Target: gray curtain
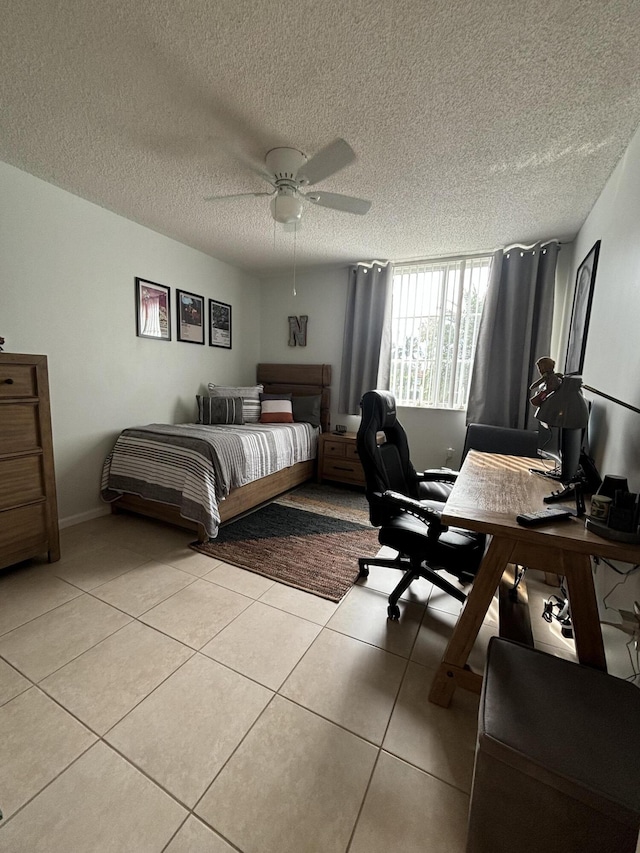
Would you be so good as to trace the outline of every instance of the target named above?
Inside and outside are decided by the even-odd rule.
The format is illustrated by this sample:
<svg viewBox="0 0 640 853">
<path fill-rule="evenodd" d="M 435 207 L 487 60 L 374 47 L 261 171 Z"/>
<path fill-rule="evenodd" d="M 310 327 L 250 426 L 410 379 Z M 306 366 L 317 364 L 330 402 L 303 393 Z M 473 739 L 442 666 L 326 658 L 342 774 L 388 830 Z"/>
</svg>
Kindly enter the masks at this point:
<svg viewBox="0 0 640 853">
<path fill-rule="evenodd" d="M 494 253 L 489 286 L 481 320 L 472 376 L 466 422 L 524 429 L 535 429 L 534 408 L 528 401 L 528 387 L 538 375 L 535 362 L 540 357 L 549 355 L 551 336 L 556 267 L 559 243 L 554 242 L 526 249 L 518 247 Z"/>
<path fill-rule="evenodd" d="M 360 399 L 365 391 L 388 386 L 390 367 L 390 323 L 389 312 L 392 274 L 390 264 L 384 265 L 374 262 L 370 264 L 359 264 L 349 269 L 348 293 L 345 320 L 338 411 L 345 414 L 360 414 Z"/>
</svg>

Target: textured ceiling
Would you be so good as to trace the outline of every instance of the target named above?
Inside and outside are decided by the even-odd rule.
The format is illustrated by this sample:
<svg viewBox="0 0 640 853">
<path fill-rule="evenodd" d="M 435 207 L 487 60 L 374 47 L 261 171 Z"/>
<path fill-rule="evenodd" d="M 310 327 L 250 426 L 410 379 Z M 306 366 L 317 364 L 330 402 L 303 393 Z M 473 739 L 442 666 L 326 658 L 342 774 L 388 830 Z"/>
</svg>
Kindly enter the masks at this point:
<svg viewBox="0 0 640 853">
<path fill-rule="evenodd" d="M 371 199 L 373 208 L 364 218 L 308 205 L 295 247 L 299 267 L 374 258 L 406 259 L 488 249 L 518 241 L 574 237 L 640 121 L 640 3 L 636 0 L 531 0 L 527 2 L 451 0 L 146 0 L 3 0 L 0 30 L 0 158 L 101 206 L 260 276 L 291 266 L 294 234 L 275 232 L 266 198 L 246 198 L 210 203 L 205 196 L 270 189 L 244 162 L 262 160 L 268 149 L 285 143 L 311 155 L 338 136 L 345 137 L 359 155 L 355 163 L 318 185 L 318 189 Z"/>
</svg>

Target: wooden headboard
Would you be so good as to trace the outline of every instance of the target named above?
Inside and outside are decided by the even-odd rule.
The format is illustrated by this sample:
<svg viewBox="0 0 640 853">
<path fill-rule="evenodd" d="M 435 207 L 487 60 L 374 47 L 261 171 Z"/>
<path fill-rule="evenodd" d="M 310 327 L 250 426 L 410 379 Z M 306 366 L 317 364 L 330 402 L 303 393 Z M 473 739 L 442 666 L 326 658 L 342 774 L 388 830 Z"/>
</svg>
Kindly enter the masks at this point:
<svg viewBox="0 0 640 853">
<path fill-rule="evenodd" d="M 257 364 L 257 382 L 264 385 L 265 393 L 290 393 L 295 396 L 302 396 L 321 395 L 321 424 L 323 432 L 328 432 L 330 428 L 330 415 L 331 393 L 330 389 L 332 369 L 331 365 L 321 364 Z"/>
</svg>

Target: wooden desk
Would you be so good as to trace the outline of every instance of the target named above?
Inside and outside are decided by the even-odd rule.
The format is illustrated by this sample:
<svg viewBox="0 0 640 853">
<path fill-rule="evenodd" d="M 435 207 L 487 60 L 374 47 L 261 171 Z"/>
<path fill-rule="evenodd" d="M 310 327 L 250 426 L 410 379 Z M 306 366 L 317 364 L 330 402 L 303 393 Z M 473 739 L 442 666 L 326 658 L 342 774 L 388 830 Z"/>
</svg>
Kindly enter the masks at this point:
<svg viewBox="0 0 640 853">
<path fill-rule="evenodd" d="M 529 471 L 536 460 L 470 451 L 445 506 L 442 519 L 445 524 L 488 534 L 492 537 L 433 682 L 429 697 L 431 702 L 448 708 L 457 685 L 479 693 L 483 679 L 467 667 L 466 663 L 483 621 L 507 564 L 514 563 L 565 576 L 577 655 L 581 663 L 606 671 L 606 663 L 592 574 L 590 556 L 595 555 L 632 563 L 640 563 L 640 547 L 604 539 L 586 530 L 583 519 L 574 518 L 535 528 L 524 528 L 515 521 L 516 514 L 544 509 L 543 497 L 551 492 L 551 482 Z"/>
</svg>

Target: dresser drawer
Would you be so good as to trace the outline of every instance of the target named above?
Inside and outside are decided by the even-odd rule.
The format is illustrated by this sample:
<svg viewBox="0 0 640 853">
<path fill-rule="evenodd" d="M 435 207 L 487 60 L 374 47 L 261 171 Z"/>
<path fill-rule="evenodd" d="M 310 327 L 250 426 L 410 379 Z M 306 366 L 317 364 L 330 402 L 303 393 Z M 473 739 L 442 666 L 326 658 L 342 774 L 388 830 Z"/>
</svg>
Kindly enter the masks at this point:
<svg viewBox="0 0 640 853">
<path fill-rule="evenodd" d="M 0 353 L 0 569 L 46 553 L 50 562 L 60 559 L 58 520 L 50 414 L 47 357 L 43 355 Z"/>
<path fill-rule="evenodd" d="M 27 506 L 0 512 L 0 566 L 9 565 L 21 558 L 22 554 L 36 554 L 49 549 L 46 518 L 46 504 L 44 502 Z"/>
<path fill-rule="evenodd" d="M 38 405 L 29 403 L 10 403 L 0 403 L 0 454 L 9 454 L 35 450 L 40 447 L 40 434 L 38 422 Z"/>
<path fill-rule="evenodd" d="M 3 510 L 45 498 L 45 491 L 42 454 L 6 459 L 0 459 L 0 510 Z"/>
<path fill-rule="evenodd" d="M 342 441 L 338 441 L 324 440 L 324 452 L 325 456 L 338 457 L 343 458 L 345 454 L 346 443 Z"/>
<path fill-rule="evenodd" d="M 0 365 L 0 398 L 15 397 L 30 397 L 37 396 L 37 392 L 36 369 L 34 365 L 29 365 L 4 363 Z"/>
</svg>

